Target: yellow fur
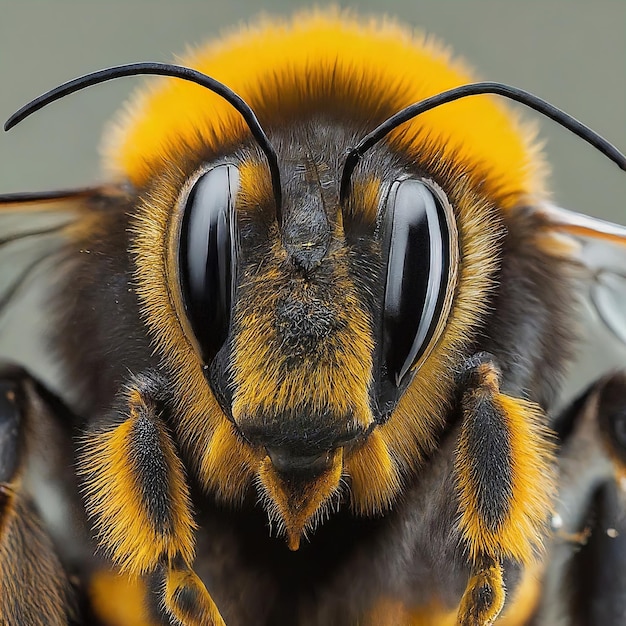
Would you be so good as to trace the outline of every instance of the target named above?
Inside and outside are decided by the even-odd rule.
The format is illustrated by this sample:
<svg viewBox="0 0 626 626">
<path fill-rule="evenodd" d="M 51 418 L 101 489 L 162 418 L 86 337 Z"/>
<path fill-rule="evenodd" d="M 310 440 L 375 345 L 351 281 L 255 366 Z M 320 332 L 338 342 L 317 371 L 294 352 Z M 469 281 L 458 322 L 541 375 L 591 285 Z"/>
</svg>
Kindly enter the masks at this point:
<svg viewBox="0 0 626 626">
<path fill-rule="evenodd" d="M 200 579 L 190 568 L 171 568 L 166 574 L 164 589 L 163 606 L 176 623 L 187 626 L 225 626 L 224 621 L 211 597 Z M 186 603 L 177 601 L 178 593 L 194 593 L 196 601 L 191 612 Z"/>
<path fill-rule="evenodd" d="M 460 626 L 491 626 L 499 616 L 504 605 L 506 594 L 504 585 L 502 568 L 499 564 L 493 563 L 481 568 L 471 576 L 460 604 L 458 622 Z M 488 602 L 483 601 L 485 597 L 489 598 Z"/>
<path fill-rule="evenodd" d="M 475 560 L 486 554 L 499 560 L 505 557 L 527 564 L 532 561 L 537 549 L 541 547 L 544 529 L 554 494 L 554 445 L 549 430 L 544 426 L 545 418 L 539 406 L 534 403 L 497 393 L 493 398 L 505 416 L 506 425 L 510 435 L 510 442 L 512 473 L 512 497 L 503 523 L 496 529 L 488 528 L 478 513 L 477 497 L 473 484 L 469 481 L 471 459 L 461 451 L 457 461 L 457 473 L 459 481 L 461 517 L 460 527 L 467 542 L 471 558 Z"/>
<path fill-rule="evenodd" d="M 286 480 L 277 473 L 268 457 L 262 463 L 259 474 L 259 480 L 262 492 L 269 500 L 267 507 L 272 521 L 276 521 L 287 537 L 288 546 L 292 550 L 298 550 L 301 539 L 308 529 L 314 526 L 323 508 L 330 506 L 333 497 L 338 494 L 343 464 L 343 450 L 339 448 L 333 452 L 332 462 L 328 470 L 311 480 L 304 481 Z"/>
<path fill-rule="evenodd" d="M 370 320 L 363 309 L 349 275 L 348 262 L 342 250 L 332 256 L 337 269 L 334 279 L 336 300 L 324 304 L 333 307 L 341 332 L 334 333 L 320 342 L 316 350 L 318 355 L 329 354 L 333 357 L 313 362 L 307 359 L 289 368 L 289 375 L 285 376 L 286 358 L 273 348 L 271 342 L 279 343 L 275 320 L 276 305 L 281 286 L 289 283 L 291 276 L 282 263 L 285 252 L 277 245 L 272 255 L 273 263 L 266 271 L 242 282 L 251 292 L 265 294 L 261 301 L 248 301 L 241 303 L 235 313 L 237 326 L 233 364 L 235 392 L 232 411 L 236 422 L 240 423 L 247 417 L 260 413 L 271 419 L 287 410 L 296 410 L 305 406 L 315 410 L 331 410 L 340 419 L 351 416 L 345 427 L 369 427 L 373 420 L 369 403 L 369 388 L 371 375 L 373 344 Z M 295 296 L 305 303 L 320 297 L 305 282 Z"/>
<path fill-rule="evenodd" d="M 225 83 L 247 101 L 267 128 L 285 119 L 328 102 L 333 111 L 367 110 L 379 121 L 407 105 L 442 91 L 474 80 L 462 63 L 452 61 L 449 51 L 429 38 L 417 35 L 388 20 L 358 20 L 336 10 L 298 14 L 290 22 L 264 20 L 185 56 L 181 62 Z M 229 104 L 205 89 L 175 80 L 155 81 L 134 100 L 106 148 L 107 166 L 140 187 L 182 152 L 217 151 L 249 136 L 240 116 Z M 506 206 L 516 205 L 518 195 L 541 188 L 541 176 L 531 138 L 495 98 L 476 97 L 449 104 L 414 120 L 393 134 L 391 141 L 406 154 L 420 153 L 426 141 L 441 146 L 443 159 L 464 163 L 468 174 L 480 182 Z"/>
<path fill-rule="evenodd" d="M 350 218 L 370 227 L 374 227 L 379 214 L 381 190 L 381 179 L 372 175 L 353 181 L 349 199 L 345 209 Z"/>
<path fill-rule="evenodd" d="M 236 436 L 232 424 L 221 418 L 213 435 L 208 442 L 208 447 L 200 457 L 198 466 L 198 471 L 203 480 L 205 487 L 214 493 L 218 500 L 237 503 L 243 500 L 251 478 L 259 469 L 261 461 L 261 452 L 252 449 Z"/>
<path fill-rule="evenodd" d="M 84 479 L 87 511 L 94 519 L 100 543 L 122 572 L 132 575 L 143 574 L 153 569 L 163 554 L 172 559 L 179 554 L 187 563 L 193 560 L 195 525 L 191 516 L 189 494 L 182 465 L 175 452 L 172 441 L 163 429 L 160 434 L 160 445 L 165 457 L 170 485 L 169 501 L 172 509 L 172 531 L 155 528 L 144 507 L 144 499 L 136 479 L 136 471 L 130 453 L 132 429 L 137 416 L 136 408 L 131 405 L 130 418 L 113 428 L 89 435 L 82 456 L 79 470 Z M 138 404 L 142 401 L 137 392 L 131 392 L 131 400 Z"/>
<path fill-rule="evenodd" d="M 127 626 L 131 624 L 135 626 L 158 626 L 149 618 L 146 606 L 146 585 L 141 579 L 131 578 L 114 571 L 102 570 L 95 573 L 90 580 L 88 592 L 92 608 L 99 619 L 107 626 Z"/>
<path fill-rule="evenodd" d="M 390 455 L 388 447 L 379 431 L 375 429 L 367 439 L 367 443 L 348 453 L 349 461 L 346 465 L 346 473 L 350 479 L 350 491 L 352 506 L 357 513 L 366 515 L 373 512 L 381 512 L 389 508 L 401 489 L 401 482 L 397 467 Z"/>
</svg>

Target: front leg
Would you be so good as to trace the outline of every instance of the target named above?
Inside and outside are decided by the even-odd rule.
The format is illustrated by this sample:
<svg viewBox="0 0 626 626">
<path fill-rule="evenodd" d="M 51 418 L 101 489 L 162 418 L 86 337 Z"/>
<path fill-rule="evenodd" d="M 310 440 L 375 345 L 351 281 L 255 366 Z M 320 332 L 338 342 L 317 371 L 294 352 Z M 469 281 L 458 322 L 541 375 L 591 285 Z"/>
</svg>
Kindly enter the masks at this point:
<svg viewBox="0 0 626 626">
<path fill-rule="evenodd" d="M 459 624 L 463 626 L 491 626 L 500 614 L 505 603 L 504 562 L 510 561 L 521 566 L 529 565 L 541 547 L 555 487 L 553 462 L 554 444 L 541 408 L 534 403 L 502 393 L 499 370 L 489 355 L 479 355 L 465 374 L 461 402 L 462 423 L 455 458 L 455 472 L 459 498 L 460 528 L 471 564 L 472 573 L 462 600 L 459 615 Z"/>
<path fill-rule="evenodd" d="M 195 525 L 192 515 L 189 491 L 182 463 L 177 454 L 174 442 L 161 415 L 166 409 L 163 384 L 157 374 L 140 376 L 121 393 L 119 408 L 103 424 L 88 435 L 81 458 L 80 471 L 84 481 L 87 511 L 93 518 L 99 541 L 108 555 L 121 571 L 132 576 L 148 575 L 159 597 L 159 608 L 172 623 L 194 626 L 222 626 L 223 621 L 213 601 L 200 580 L 191 569 L 195 549 L 194 536 Z"/>
</svg>

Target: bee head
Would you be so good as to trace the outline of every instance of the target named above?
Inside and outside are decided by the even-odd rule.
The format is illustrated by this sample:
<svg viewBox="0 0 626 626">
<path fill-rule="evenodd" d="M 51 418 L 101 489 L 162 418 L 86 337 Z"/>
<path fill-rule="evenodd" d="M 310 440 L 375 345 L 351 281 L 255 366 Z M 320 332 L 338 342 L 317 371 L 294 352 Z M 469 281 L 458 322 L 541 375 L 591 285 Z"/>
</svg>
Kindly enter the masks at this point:
<svg viewBox="0 0 626 626">
<path fill-rule="evenodd" d="M 406 477 L 416 473 L 425 457 L 435 449 L 450 407 L 458 364 L 467 354 L 489 308 L 502 245 L 504 215 L 543 195 L 543 167 L 531 133 L 491 99 L 464 97 L 495 92 L 539 109 L 609 154 L 604 141 L 545 102 L 500 84 L 470 84 L 466 71 L 431 41 L 417 40 L 393 25 L 379 26 L 315 14 L 296 27 L 272 24 L 194 55 L 186 67 L 143 64 L 114 68 L 72 81 L 35 100 L 10 119 L 8 127 L 54 99 L 98 81 L 136 73 L 166 74 L 194 82 L 168 81 L 138 97 L 108 138 L 107 166 L 116 181 L 132 190 L 129 242 L 138 297 L 146 332 L 166 374 L 174 401 L 172 425 L 186 465 L 206 491 L 227 503 L 244 499 L 255 482 L 269 513 L 285 528 L 292 549 L 303 533 L 344 494 L 358 514 L 378 514 L 392 503 Z"/>
<path fill-rule="evenodd" d="M 424 116 L 388 141 L 378 143 L 350 170 L 348 183 L 341 186 L 347 157 L 360 138 L 402 108 L 437 91 L 467 82 L 467 76 L 449 67 L 447 55 L 429 44 L 408 45 L 395 28 L 383 32 L 360 24 L 313 17 L 304 30 L 271 30 L 246 35 L 245 69 L 237 37 L 222 48 L 189 60 L 189 64 L 229 84 L 255 112 L 277 156 L 280 186 L 277 192 L 275 170 L 232 105 L 196 86 L 173 80 L 138 99 L 108 141 L 108 167 L 138 190 L 132 244 L 141 309 L 156 350 L 170 376 L 177 404 L 174 424 L 186 462 L 205 490 L 228 502 L 244 499 L 255 483 L 270 516 L 285 529 L 291 546 L 342 497 L 359 513 L 376 515 L 391 505 L 406 475 L 416 471 L 435 447 L 452 397 L 456 362 L 480 321 L 495 270 L 501 227 L 497 207 L 513 206 L 539 177 L 520 131 L 502 109 L 490 102 L 462 101 L 452 114 Z M 312 63 L 308 53 L 285 57 L 284 50 L 305 50 L 304 38 L 320 55 Z M 433 85 L 413 80 L 410 64 L 433 77 Z M 496 151 L 484 135 L 498 138 Z"/>
<path fill-rule="evenodd" d="M 432 181 L 410 178 L 389 150 L 380 149 L 355 177 L 349 203 L 339 203 L 339 179 L 354 130 L 319 118 L 294 124 L 286 134 L 276 129 L 271 137 L 280 157 L 282 206 L 279 214 L 267 166 L 254 146 L 244 147 L 199 168 L 183 185 L 170 220 L 167 271 L 177 315 L 195 352 L 211 390 L 240 440 L 260 457 L 259 484 L 285 520 L 290 509 L 303 509 L 307 518 L 338 489 L 346 457 L 364 446 L 376 427 L 386 422 L 426 355 L 438 339 L 450 309 L 458 258 L 458 242 L 453 213 L 443 191 Z M 318 485 L 311 500 L 294 505 L 287 500 L 303 493 L 302 485 Z"/>
</svg>

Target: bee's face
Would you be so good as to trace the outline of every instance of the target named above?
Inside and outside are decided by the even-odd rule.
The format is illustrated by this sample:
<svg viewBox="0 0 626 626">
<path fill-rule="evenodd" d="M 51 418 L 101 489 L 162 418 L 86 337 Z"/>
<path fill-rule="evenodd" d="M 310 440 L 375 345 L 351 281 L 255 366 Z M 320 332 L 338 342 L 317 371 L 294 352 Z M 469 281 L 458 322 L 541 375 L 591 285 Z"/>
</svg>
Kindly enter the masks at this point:
<svg viewBox="0 0 626 626">
<path fill-rule="evenodd" d="M 254 476 L 283 521 L 295 507 L 302 513 L 286 522 L 294 546 L 312 515 L 339 490 L 342 476 L 350 476 L 353 504 L 362 510 L 383 509 L 401 484 L 394 456 L 410 456 L 415 464 L 434 442 L 433 432 L 446 405 L 433 403 L 433 398 L 445 396 L 452 381 L 450 360 L 464 308 L 475 305 L 468 300 L 458 308 L 455 301 L 461 251 L 452 201 L 439 183 L 439 170 L 426 171 L 412 166 L 384 146 L 372 153 L 354 174 L 349 202 L 342 208 L 339 202 L 339 182 L 345 156 L 360 128 L 313 118 L 272 134 L 284 180 L 282 210 L 279 218 L 267 166 L 256 148 L 244 145 L 211 161 L 191 164 L 178 180 L 168 173 L 150 180 L 139 214 L 141 235 L 136 245 L 140 266 L 142 257 L 159 246 L 141 239 L 154 228 L 155 198 L 163 209 L 165 272 L 155 277 L 165 284 L 167 314 L 148 318 L 158 329 L 177 328 L 176 344 L 163 346 L 180 396 L 182 436 L 195 441 L 207 426 L 216 430 L 207 449 L 197 450 L 205 480 L 211 484 L 216 439 L 221 460 L 232 459 L 226 497 L 230 499 Z M 494 218 L 493 232 L 485 232 L 476 263 L 466 263 L 466 276 L 482 263 L 480 286 L 489 280 L 491 246 L 499 231 L 492 207 L 462 185 L 447 185 L 459 210 Z M 149 310 L 154 310 L 154 275 L 138 275 Z M 403 440 L 402 420 L 412 440 Z M 189 414 L 197 416 L 190 427 Z"/>
<path fill-rule="evenodd" d="M 400 30 L 320 16 L 312 18 L 304 30 L 284 31 L 278 26 L 245 35 L 245 67 L 239 37 L 188 60 L 188 64 L 226 81 L 254 111 L 276 150 L 281 181 L 279 202 L 266 161 L 237 110 L 217 96 L 194 85 L 167 82 L 136 100 L 118 130 L 110 134 L 107 166 L 130 191 L 129 247 L 141 314 L 174 400 L 172 422 L 185 462 L 202 487 L 224 501 L 241 501 L 255 481 L 270 513 L 286 525 L 292 545 L 346 484 L 352 506 L 359 513 L 379 513 L 390 505 L 406 479 L 435 448 L 452 401 L 457 364 L 465 358 L 490 300 L 500 249 L 504 213 L 542 190 L 541 167 L 522 128 L 493 102 L 471 98 L 413 121 L 368 152 L 352 175 L 349 194 L 343 199 L 340 184 L 348 150 L 375 126 L 409 104 L 469 80 L 438 47 L 422 40 L 408 44 Z"/>
<path fill-rule="evenodd" d="M 187 462 L 206 490 L 229 502 L 243 499 L 255 481 L 270 514 L 285 526 L 292 546 L 346 485 L 353 510 L 370 513 L 384 511 L 399 493 L 403 481 L 435 447 L 451 402 L 456 368 L 488 303 L 501 235 L 501 213 L 541 186 L 539 170 L 518 127 L 498 106 L 469 99 L 454 106 L 450 114 L 435 111 L 369 152 L 354 172 L 347 201 L 340 203 L 340 179 L 349 149 L 373 127 L 408 104 L 469 79 L 449 65 L 447 56 L 427 42 L 409 49 L 392 27 L 387 31 L 321 17 L 311 20 L 305 32 L 264 31 L 246 36 L 248 64 L 242 68 L 239 40 L 188 63 L 226 81 L 253 108 L 277 152 L 282 183 L 280 212 L 265 158 L 249 135 L 237 111 L 217 97 L 194 86 L 168 83 L 137 102 L 110 141 L 108 165 L 135 190 L 130 244 L 143 317 L 176 399 L 174 426 Z M 412 66 L 431 76 L 433 84 L 413 80 Z M 317 63 L 310 65 L 306 46 L 316 49 Z"/>
<path fill-rule="evenodd" d="M 339 205 L 337 180 L 353 133 L 340 126 L 315 121 L 273 138 L 280 149 L 284 182 L 282 216 L 278 222 L 266 165 L 253 150 L 244 149 L 198 169 L 187 181 L 177 201 L 168 262 L 169 282 L 176 286 L 177 316 L 205 369 L 206 376 L 224 412 L 247 443 L 265 450 L 277 471 L 320 473 L 337 457 L 336 450 L 362 443 L 374 427 L 387 419 L 414 374 L 416 366 L 437 341 L 447 317 L 456 274 L 457 240 L 453 217 L 445 193 L 432 182 L 411 177 L 391 155 L 380 151 L 355 180 L 350 204 L 343 213 Z"/>
</svg>

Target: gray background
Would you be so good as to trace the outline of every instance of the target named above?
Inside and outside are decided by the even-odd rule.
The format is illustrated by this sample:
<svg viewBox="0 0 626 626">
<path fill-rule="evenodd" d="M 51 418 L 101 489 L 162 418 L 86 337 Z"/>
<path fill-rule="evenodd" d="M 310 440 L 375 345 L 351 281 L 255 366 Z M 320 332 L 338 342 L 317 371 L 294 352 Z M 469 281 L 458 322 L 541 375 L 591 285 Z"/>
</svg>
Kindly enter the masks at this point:
<svg viewBox="0 0 626 626">
<path fill-rule="evenodd" d="M 482 78 L 510 83 L 534 92 L 573 114 L 625 150 L 626 146 L 626 0 L 433 1 L 377 1 L 338 3 L 366 14 L 383 12 L 440 37 L 474 65 Z M 189 44 L 197 44 L 244 20 L 253 20 L 258 13 L 285 14 L 311 3 L 273 0 L 256 3 L 249 1 L 108 2 L 0 1 L 0 118 L 4 119 L 32 97 L 61 82 L 94 69 L 125 62 L 144 60 L 168 61 Z M 102 127 L 138 82 L 126 79 L 77 94 L 48 108 L 7 134 L 0 134 L 0 192 L 28 191 L 84 185 L 98 181 L 98 146 Z M 626 175 L 592 149 L 547 121 L 541 121 L 542 136 L 547 140 L 547 154 L 553 166 L 554 198 L 563 206 L 626 224 Z M 46 379 L 55 382 L 53 364 L 33 329 L 42 324 L 35 295 L 31 293 L 0 320 L 0 354 L 27 364 Z M 581 349 L 582 362 L 575 366 L 567 394 L 615 363 L 626 364 L 626 350 L 616 345 L 603 329 L 589 326 L 589 343 Z M 0 253 L 0 289 L 14 259 Z"/>
</svg>

